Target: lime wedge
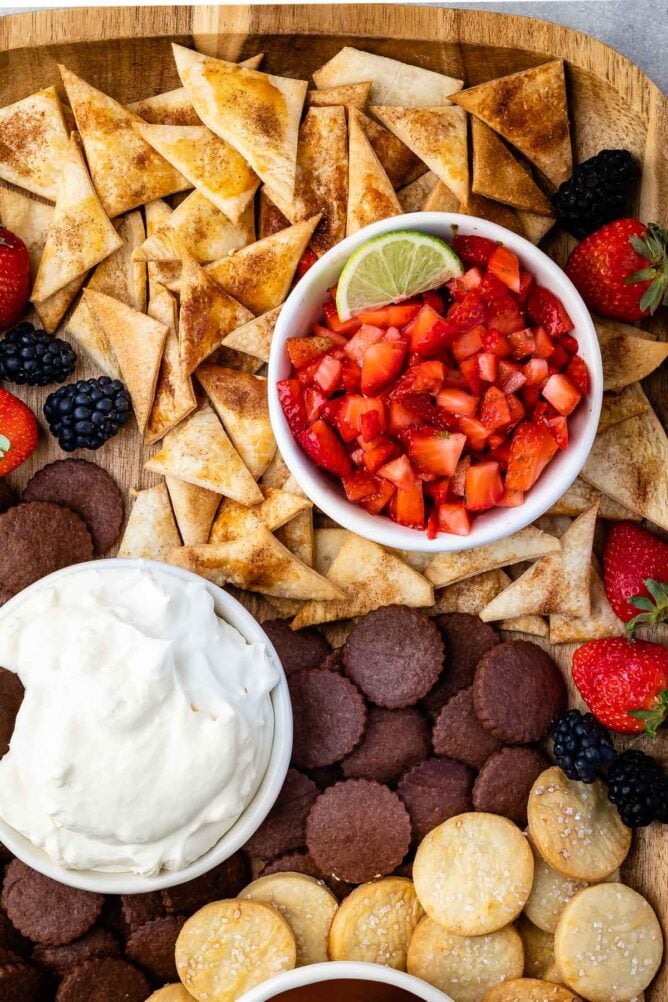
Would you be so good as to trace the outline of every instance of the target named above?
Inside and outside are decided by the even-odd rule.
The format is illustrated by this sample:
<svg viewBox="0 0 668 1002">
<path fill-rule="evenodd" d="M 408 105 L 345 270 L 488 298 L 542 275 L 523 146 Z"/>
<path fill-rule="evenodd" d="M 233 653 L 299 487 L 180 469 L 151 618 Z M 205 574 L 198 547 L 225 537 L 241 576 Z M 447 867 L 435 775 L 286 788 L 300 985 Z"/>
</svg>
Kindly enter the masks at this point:
<svg viewBox="0 0 668 1002">
<path fill-rule="evenodd" d="M 449 245 L 439 238 L 422 232 L 405 230 L 392 232 L 373 238 L 357 249 L 348 260 L 339 279 L 336 298 L 337 311 L 341 320 L 345 321 L 362 311 L 400 302 L 420 293 L 436 288 L 453 277 L 461 276 L 464 270 L 461 261 Z"/>
</svg>

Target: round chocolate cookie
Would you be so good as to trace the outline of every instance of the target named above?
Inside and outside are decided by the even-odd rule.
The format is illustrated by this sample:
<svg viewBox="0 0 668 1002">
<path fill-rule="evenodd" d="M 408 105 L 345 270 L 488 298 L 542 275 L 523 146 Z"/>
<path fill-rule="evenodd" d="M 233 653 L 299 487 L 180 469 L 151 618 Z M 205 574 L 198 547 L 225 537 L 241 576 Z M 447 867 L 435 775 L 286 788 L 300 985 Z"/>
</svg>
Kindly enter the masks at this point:
<svg viewBox="0 0 668 1002">
<path fill-rule="evenodd" d="M 131 934 L 134 930 L 149 922 L 166 914 L 164 903 L 160 891 L 155 891 L 142 894 L 120 895 L 121 924 L 124 938 Z"/>
<path fill-rule="evenodd" d="M 473 771 L 463 763 L 449 759 L 437 758 L 430 758 L 409 769 L 402 777 L 397 786 L 397 792 L 410 814 L 413 837 L 417 842 L 448 818 L 472 810 L 471 792 L 473 781 Z"/>
<path fill-rule="evenodd" d="M 66 944 L 82 936 L 94 924 L 100 913 L 104 899 L 103 895 L 73 888 L 51 879 L 32 869 L 18 859 L 14 859 L 7 867 L 3 883 L 1 903 L 13 925 L 25 936 L 35 943 L 54 945 Z"/>
<path fill-rule="evenodd" d="M 436 755 L 458 760 L 476 769 L 480 769 L 489 756 L 501 748 L 501 743 L 488 731 L 482 727 L 475 714 L 473 704 L 472 689 L 468 688 L 457 693 L 449 698 L 437 716 L 432 733 L 432 743 Z"/>
<path fill-rule="evenodd" d="M 58 946 L 37 945 L 33 952 L 33 959 L 52 974 L 59 979 L 63 977 L 73 968 L 89 960 L 104 957 L 119 957 L 121 952 L 119 943 L 108 930 L 100 928 L 93 928 L 81 938 L 69 944 Z"/>
<path fill-rule="evenodd" d="M 145 1002 L 151 993 L 151 986 L 144 974 L 131 964 L 116 958 L 99 958 L 81 964 L 68 973 L 61 982 L 56 997 L 56 1002 Z"/>
<path fill-rule="evenodd" d="M 367 711 L 362 695 L 354 684 L 342 675 L 326 670 L 306 670 L 292 674 L 288 680 L 293 712 L 293 763 L 299 767 L 314 768 L 333 764 L 351 752 L 362 736 L 366 725 Z"/>
<path fill-rule="evenodd" d="M 473 688 L 473 701 L 475 712 L 482 725 L 501 741 L 513 744 L 523 744 L 537 741 L 545 735 L 552 720 L 567 704 L 566 686 L 559 669 L 551 657 L 539 646 L 529 641 L 517 640 L 499 644 L 483 655 L 476 670 Z"/>
<path fill-rule="evenodd" d="M 116 541 L 120 533 L 124 516 L 124 504 L 120 490 L 108 472 L 96 464 L 85 460 L 71 458 L 63 460 L 58 460 L 44 467 L 34 475 L 25 488 L 22 496 L 24 502 L 45 501 L 65 505 L 82 518 L 92 536 L 95 554 L 99 556 L 107 551 Z"/>
<path fill-rule="evenodd" d="M 325 658 L 319 667 L 323 670 L 342 672 L 344 668 L 343 655 L 343 647 L 339 647 L 332 650 Z"/>
<path fill-rule="evenodd" d="M 52 997 L 45 975 L 27 963 L 21 962 L 0 964 L 0 999 L 4 1002 L 44 1002 Z"/>
<path fill-rule="evenodd" d="M 345 672 L 359 687 L 371 702 L 383 707 L 395 709 L 413 705 L 430 691 L 442 671 L 444 655 L 443 642 L 437 629 L 429 618 L 422 611 L 402 606 L 387 606 L 369 613 L 354 626 L 345 643 L 343 656 Z"/>
<path fill-rule="evenodd" d="M 0 668 L 0 759 L 7 753 L 14 728 L 16 717 L 24 696 L 24 688 L 17 674 L 13 672 Z"/>
<path fill-rule="evenodd" d="M 33 502 L 16 505 L 0 516 L 0 578 L 4 597 L 11 596 L 46 575 L 67 566 L 92 559 L 93 555 L 92 539 L 84 522 L 76 513 L 65 507 L 49 502 Z"/>
<path fill-rule="evenodd" d="M 286 675 L 305 669 L 318 668 L 330 652 L 331 648 L 324 636 L 315 629 L 307 628 L 297 631 L 293 631 L 286 620 L 279 619 L 265 621 L 262 626 L 276 650 Z"/>
<path fill-rule="evenodd" d="M 251 875 L 247 860 L 243 853 L 237 851 L 225 861 L 201 876 L 171 888 L 163 890 L 161 894 L 166 910 L 170 914 L 190 915 L 204 905 L 216 900 L 235 897 L 249 883 Z"/>
<path fill-rule="evenodd" d="M 304 845 L 306 820 L 311 806 L 318 794 L 318 788 L 314 781 L 291 767 L 288 771 L 282 788 L 274 805 L 262 824 L 246 843 L 245 850 L 255 857 L 267 860 Z"/>
<path fill-rule="evenodd" d="M 503 815 L 523 827 L 527 822 L 527 804 L 530 791 L 537 777 L 550 766 L 549 762 L 537 749 L 526 747 L 505 747 L 489 757 L 477 776 L 473 789 L 473 807 L 479 811 Z"/>
<path fill-rule="evenodd" d="M 302 849 L 280 855 L 266 863 L 260 871 L 260 875 L 264 876 L 279 872 L 295 872 L 311 876 L 320 880 L 322 876 L 320 871 L 307 850 Z"/>
<path fill-rule="evenodd" d="M 375 707 L 370 710 L 366 731 L 360 743 L 342 762 L 343 775 L 347 778 L 361 778 L 389 784 L 397 779 L 405 770 L 426 758 L 430 752 L 429 731 L 426 720 L 418 710 L 411 708 L 392 710 Z"/>
<path fill-rule="evenodd" d="M 126 956 L 144 970 L 152 979 L 161 984 L 178 981 L 178 974 L 175 961 L 175 947 L 178 936 L 186 920 L 185 916 L 169 916 L 156 919 L 142 926 L 132 933 L 126 944 Z"/>
<path fill-rule="evenodd" d="M 490 624 L 484 623 L 477 617 L 466 613 L 455 612 L 438 615 L 432 620 L 440 631 L 445 647 L 445 666 L 442 674 L 436 684 L 423 700 L 424 707 L 434 720 L 448 699 L 457 692 L 472 685 L 477 665 L 482 655 L 500 642 L 500 636 Z"/>
<path fill-rule="evenodd" d="M 349 780 L 331 787 L 319 796 L 312 808 L 307 822 L 306 841 L 309 852 L 317 866 L 329 882 L 330 877 L 349 883 L 362 883 L 392 872 L 403 860 L 409 848 L 411 829 L 409 814 L 399 797 L 385 786 L 366 780 Z"/>
</svg>

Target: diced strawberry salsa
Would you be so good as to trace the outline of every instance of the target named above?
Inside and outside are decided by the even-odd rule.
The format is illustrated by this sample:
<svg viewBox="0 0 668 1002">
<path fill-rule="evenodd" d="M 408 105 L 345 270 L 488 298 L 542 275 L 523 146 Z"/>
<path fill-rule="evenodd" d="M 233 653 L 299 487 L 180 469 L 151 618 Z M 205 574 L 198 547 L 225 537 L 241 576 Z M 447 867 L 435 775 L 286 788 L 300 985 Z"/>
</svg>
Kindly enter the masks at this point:
<svg viewBox="0 0 668 1002">
<path fill-rule="evenodd" d="M 292 374 L 278 384 L 279 399 L 293 436 L 316 465 L 339 478 L 347 498 L 374 514 L 384 514 L 402 525 L 426 531 L 430 539 L 440 532 L 467 535 L 477 514 L 497 506 L 518 507 L 550 461 L 568 445 L 568 419 L 589 391 L 589 374 L 571 332 L 574 327 L 562 303 L 552 292 L 539 286 L 510 249 L 480 236 L 456 235 L 452 245 L 468 270 L 442 287 L 402 303 L 363 312 L 344 323 L 338 318 L 332 289 L 323 309 L 323 318 L 308 336 L 287 339 Z"/>
</svg>

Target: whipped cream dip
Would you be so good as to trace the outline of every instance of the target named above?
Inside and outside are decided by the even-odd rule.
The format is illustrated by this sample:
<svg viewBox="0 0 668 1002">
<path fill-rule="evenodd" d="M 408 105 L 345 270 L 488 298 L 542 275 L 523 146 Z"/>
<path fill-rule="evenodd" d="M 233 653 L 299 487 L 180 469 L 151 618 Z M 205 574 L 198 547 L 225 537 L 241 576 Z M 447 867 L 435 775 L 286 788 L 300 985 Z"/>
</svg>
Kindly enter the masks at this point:
<svg viewBox="0 0 668 1002">
<path fill-rule="evenodd" d="M 273 738 L 274 718 L 270 694 L 280 677 L 263 644 L 251 643 L 215 613 L 213 600 L 204 582 L 186 581 L 158 567 L 126 567 L 118 560 L 118 568 L 106 566 L 103 572 L 88 566 L 20 595 L 7 611 L 0 634 L 0 665 L 17 673 L 26 689 L 8 752 L 0 762 L 0 817 L 62 867 L 153 875 L 163 869 L 180 870 L 209 850 L 237 820 L 254 796 L 267 766 Z"/>
</svg>

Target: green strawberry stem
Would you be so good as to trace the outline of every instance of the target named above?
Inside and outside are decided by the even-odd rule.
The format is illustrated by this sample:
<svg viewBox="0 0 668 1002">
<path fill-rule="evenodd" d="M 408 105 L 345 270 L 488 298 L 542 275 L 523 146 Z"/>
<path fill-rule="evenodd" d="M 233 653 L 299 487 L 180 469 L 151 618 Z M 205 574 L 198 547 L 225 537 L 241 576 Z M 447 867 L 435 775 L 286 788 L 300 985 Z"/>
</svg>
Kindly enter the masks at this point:
<svg viewBox="0 0 668 1002">
<path fill-rule="evenodd" d="M 651 283 L 643 294 L 639 304 L 641 310 L 648 310 L 652 316 L 661 305 L 668 306 L 668 232 L 655 223 L 648 223 L 645 235 L 641 237 L 634 236 L 630 237 L 630 243 L 637 254 L 648 262 L 647 266 L 624 279 L 627 285 L 647 281 Z"/>
<path fill-rule="evenodd" d="M 642 610 L 639 614 L 633 617 L 626 625 L 626 633 L 629 640 L 633 640 L 633 633 L 636 626 L 640 624 L 653 624 L 668 621 L 668 582 L 660 582 L 654 579 L 645 579 L 644 584 L 653 599 L 638 595 L 628 599 L 629 603 Z"/>
<path fill-rule="evenodd" d="M 6 454 L 10 451 L 11 447 L 11 443 L 9 439 L 4 435 L 0 434 L 0 460 L 4 458 Z"/>
<path fill-rule="evenodd" d="M 650 709 L 635 709 L 629 711 L 629 715 L 644 722 L 646 734 L 651 738 L 655 738 L 658 730 L 668 714 L 668 690 L 664 690 L 658 694 L 656 705 Z"/>
</svg>

